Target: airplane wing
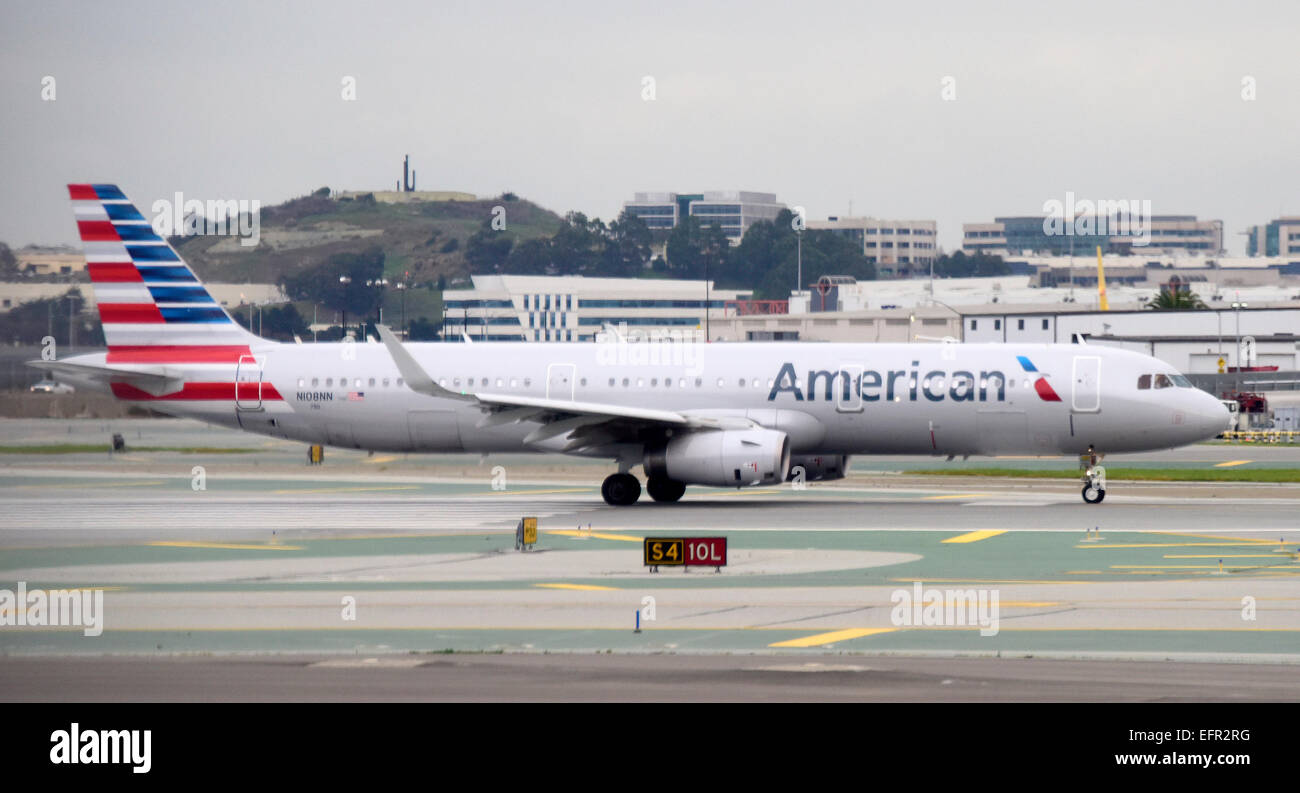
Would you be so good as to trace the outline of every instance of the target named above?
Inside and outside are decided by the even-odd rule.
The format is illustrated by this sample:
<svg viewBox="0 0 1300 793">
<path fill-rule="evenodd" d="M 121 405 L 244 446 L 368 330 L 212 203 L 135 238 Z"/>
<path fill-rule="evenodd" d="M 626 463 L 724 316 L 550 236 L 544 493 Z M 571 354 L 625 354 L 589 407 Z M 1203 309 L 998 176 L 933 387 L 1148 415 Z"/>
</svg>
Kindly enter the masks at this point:
<svg viewBox="0 0 1300 793">
<path fill-rule="evenodd" d="M 178 374 L 169 373 L 165 368 L 155 368 L 144 370 L 115 368 L 94 363 L 77 363 L 66 361 L 52 361 L 39 360 L 26 362 L 29 366 L 74 380 L 89 380 L 101 382 L 106 385 L 112 382 L 126 383 L 136 387 L 154 396 L 159 396 L 181 390 L 184 384 L 183 378 Z"/>
<path fill-rule="evenodd" d="M 570 441 L 562 450 L 572 451 L 586 446 L 635 438 L 641 430 L 658 428 L 713 429 L 751 428 L 758 425 L 747 418 L 728 416 L 699 416 L 684 412 L 610 404 L 506 394 L 455 392 L 441 386 L 424 369 L 386 326 L 377 325 L 378 332 L 408 386 L 419 393 L 436 397 L 474 402 L 487 414 L 478 424 L 483 427 L 523 421 L 536 421 L 542 425 L 524 438 L 525 444 L 533 444 L 558 436 L 567 436 Z"/>
</svg>

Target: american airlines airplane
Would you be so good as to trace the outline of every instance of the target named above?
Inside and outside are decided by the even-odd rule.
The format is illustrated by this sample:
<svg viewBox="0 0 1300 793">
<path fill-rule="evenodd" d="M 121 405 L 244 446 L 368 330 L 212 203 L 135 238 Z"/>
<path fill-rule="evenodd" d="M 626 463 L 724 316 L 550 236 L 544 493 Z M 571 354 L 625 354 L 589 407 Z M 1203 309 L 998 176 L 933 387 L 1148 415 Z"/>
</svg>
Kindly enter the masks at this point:
<svg viewBox="0 0 1300 793">
<path fill-rule="evenodd" d="M 910 344 L 629 342 L 612 333 L 599 343 L 403 343 L 385 326 L 377 326 L 382 341 L 282 345 L 240 328 L 116 185 L 72 184 L 69 189 L 107 344 L 107 351 L 30 364 L 79 385 L 110 390 L 118 399 L 167 413 L 275 437 L 355 449 L 412 452 L 555 452 L 612 460 L 618 468 L 603 481 L 602 496 L 611 505 L 634 504 L 643 490 L 632 469 L 641 465 L 653 500 L 674 503 L 689 485 L 736 487 L 777 484 L 799 475 L 810 481 L 844 478 L 849 455 L 1080 455 L 1085 461 L 1083 500 L 1099 504 L 1106 494 L 1102 454 L 1171 448 L 1212 437 L 1227 427 L 1230 415 L 1218 400 L 1154 357 L 1096 345 L 914 343 Z"/>
</svg>

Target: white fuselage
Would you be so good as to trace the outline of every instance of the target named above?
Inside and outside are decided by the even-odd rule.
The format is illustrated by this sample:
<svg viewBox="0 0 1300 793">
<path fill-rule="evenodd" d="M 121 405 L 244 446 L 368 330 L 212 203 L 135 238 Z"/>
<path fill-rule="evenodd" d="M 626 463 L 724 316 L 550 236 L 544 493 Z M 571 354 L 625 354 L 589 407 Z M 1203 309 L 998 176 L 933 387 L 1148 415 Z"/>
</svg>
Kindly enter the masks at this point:
<svg viewBox="0 0 1300 793">
<path fill-rule="evenodd" d="M 1211 437 L 1227 426 L 1228 414 L 1214 396 L 1190 387 L 1139 388 L 1140 376 L 1176 372 L 1159 360 L 1128 351 L 1090 345 L 738 343 L 412 343 L 404 345 L 440 386 L 454 392 L 502 394 L 675 411 L 688 416 L 737 416 L 788 433 L 793 454 L 1080 454 L 1091 448 L 1106 452 L 1169 448 Z M 241 382 L 238 400 L 157 398 L 140 401 L 149 408 L 268 435 L 350 448 L 420 452 L 481 452 L 558 451 L 564 448 L 563 436 L 526 444 L 524 439 L 541 425 L 531 420 L 485 425 L 483 410 L 475 402 L 427 396 L 408 389 L 386 347 L 380 343 L 268 344 L 253 347 L 256 363 L 171 366 L 188 382 Z M 602 447 L 581 451 L 593 456 L 635 456 L 635 449 Z"/>
</svg>

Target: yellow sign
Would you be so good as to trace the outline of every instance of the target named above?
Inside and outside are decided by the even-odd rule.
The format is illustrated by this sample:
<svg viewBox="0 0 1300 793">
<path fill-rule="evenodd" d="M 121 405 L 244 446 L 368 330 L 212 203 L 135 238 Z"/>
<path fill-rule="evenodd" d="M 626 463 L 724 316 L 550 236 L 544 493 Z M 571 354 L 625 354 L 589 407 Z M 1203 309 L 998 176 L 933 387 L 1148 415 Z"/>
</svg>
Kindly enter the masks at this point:
<svg viewBox="0 0 1300 793">
<path fill-rule="evenodd" d="M 644 564 L 648 566 L 673 565 L 685 565 L 685 539 L 647 538 L 644 541 Z"/>
<path fill-rule="evenodd" d="M 523 543 L 527 545 L 537 544 L 537 517 L 523 517 Z"/>
<path fill-rule="evenodd" d="M 1225 358 L 1221 356 L 1217 359 L 1218 373 L 1225 373 L 1226 362 Z"/>
</svg>

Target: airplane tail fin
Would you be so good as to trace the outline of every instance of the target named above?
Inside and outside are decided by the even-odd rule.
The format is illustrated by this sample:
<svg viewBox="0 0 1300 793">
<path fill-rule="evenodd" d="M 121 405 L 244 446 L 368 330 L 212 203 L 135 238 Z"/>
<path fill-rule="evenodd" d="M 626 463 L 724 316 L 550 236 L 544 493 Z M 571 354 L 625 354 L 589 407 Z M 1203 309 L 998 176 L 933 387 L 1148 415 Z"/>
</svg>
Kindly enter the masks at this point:
<svg viewBox="0 0 1300 793">
<path fill-rule="evenodd" d="M 168 242 L 163 238 L 115 184 L 68 184 L 68 188 L 108 349 L 107 363 L 235 363 L 250 353 L 250 345 L 266 342 L 241 327 L 212 296 Z"/>
</svg>

